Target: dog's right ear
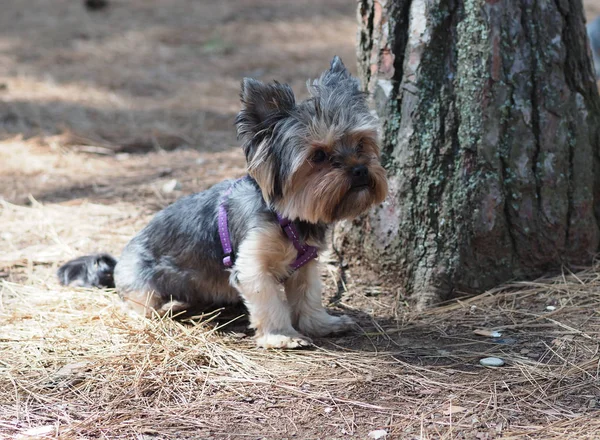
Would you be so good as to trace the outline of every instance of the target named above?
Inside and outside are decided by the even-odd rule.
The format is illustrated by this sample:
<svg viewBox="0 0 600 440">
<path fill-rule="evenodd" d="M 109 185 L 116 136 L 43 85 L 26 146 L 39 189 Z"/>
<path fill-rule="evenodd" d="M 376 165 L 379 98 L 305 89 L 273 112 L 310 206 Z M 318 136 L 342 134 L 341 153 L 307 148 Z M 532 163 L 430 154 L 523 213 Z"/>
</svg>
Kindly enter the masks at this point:
<svg viewBox="0 0 600 440">
<path fill-rule="evenodd" d="M 238 138 L 243 141 L 247 160 L 252 155 L 252 151 L 266 136 L 270 135 L 275 124 L 280 120 L 288 115 L 289 111 L 295 107 L 295 98 L 292 90 L 288 85 L 275 82 L 271 84 L 265 84 L 257 80 L 249 78 L 243 78 L 241 89 L 241 96 L 242 108 L 236 119 Z"/>
<path fill-rule="evenodd" d="M 241 92 L 242 109 L 237 116 L 236 122 L 238 137 L 242 142 L 243 149 L 245 154 L 249 173 L 258 183 L 266 201 L 270 201 L 273 196 L 276 176 L 275 170 L 276 166 L 273 160 L 272 145 L 269 141 L 274 128 L 277 123 L 288 116 L 291 110 L 295 108 L 295 98 L 292 90 L 288 85 L 275 82 L 271 84 L 266 84 L 250 78 L 245 78 L 242 83 Z"/>
</svg>

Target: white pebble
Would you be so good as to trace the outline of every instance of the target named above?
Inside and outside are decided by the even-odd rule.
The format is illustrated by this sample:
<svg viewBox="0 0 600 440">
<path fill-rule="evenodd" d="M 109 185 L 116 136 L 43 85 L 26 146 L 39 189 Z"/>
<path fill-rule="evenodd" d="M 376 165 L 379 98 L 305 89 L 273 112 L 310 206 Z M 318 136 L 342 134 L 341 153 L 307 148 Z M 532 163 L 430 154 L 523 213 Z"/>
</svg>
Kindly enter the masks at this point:
<svg viewBox="0 0 600 440">
<path fill-rule="evenodd" d="M 502 359 L 494 357 L 488 357 L 480 360 L 480 364 L 483 366 L 490 367 L 500 367 L 504 365 L 506 363 Z"/>
<path fill-rule="evenodd" d="M 551 311 L 557 310 L 556 309 L 556 307 L 551 305 L 549 306 L 548 307 L 547 305 L 546 310 Z"/>
<path fill-rule="evenodd" d="M 475 334 L 486 337 L 498 338 L 502 336 L 502 333 L 501 333 L 497 331 L 492 331 L 484 329 L 477 329 L 472 332 Z"/>
<path fill-rule="evenodd" d="M 387 436 L 387 431 L 383 429 L 378 429 L 380 430 L 376 430 L 369 432 L 368 436 L 369 438 L 377 440 L 378 439 L 385 439 Z"/>
</svg>

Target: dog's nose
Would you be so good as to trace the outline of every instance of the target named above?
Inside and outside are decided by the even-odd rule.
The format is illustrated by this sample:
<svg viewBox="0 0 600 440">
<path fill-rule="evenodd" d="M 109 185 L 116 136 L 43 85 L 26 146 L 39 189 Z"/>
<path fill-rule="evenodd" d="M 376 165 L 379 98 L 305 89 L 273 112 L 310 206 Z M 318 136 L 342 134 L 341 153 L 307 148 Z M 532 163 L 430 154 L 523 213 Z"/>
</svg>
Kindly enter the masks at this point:
<svg viewBox="0 0 600 440">
<path fill-rule="evenodd" d="M 352 186 L 356 187 L 357 186 L 363 186 L 369 184 L 369 172 L 368 168 L 364 165 L 359 165 L 352 168 Z"/>
</svg>

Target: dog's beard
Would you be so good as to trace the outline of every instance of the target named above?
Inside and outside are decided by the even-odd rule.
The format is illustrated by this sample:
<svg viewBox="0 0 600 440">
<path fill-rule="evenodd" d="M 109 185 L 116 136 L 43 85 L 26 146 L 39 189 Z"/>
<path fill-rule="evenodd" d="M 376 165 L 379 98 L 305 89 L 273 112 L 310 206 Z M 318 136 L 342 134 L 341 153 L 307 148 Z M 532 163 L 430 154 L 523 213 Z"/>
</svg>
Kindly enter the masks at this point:
<svg viewBox="0 0 600 440">
<path fill-rule="evenodd" d="M 369 173 L 369 185 L 358 187 L 352 187 L 352 180 L 344 168 L 336 169 L 317 170 L 308 163 L 300 168 L 291 178 L 288 184 L 284 186 L 284 196 L 275 203 L 277 210 L 284 216 L 291 218 L 297 218 L 313 223 L 325 223 L 329 224 L 340 220 L 354 218 L 376 204 L 382 203 L 387 194 L 387 182 L 385 171 L 378 161 L 374 161 L 368 165 Z"/>
</svg>

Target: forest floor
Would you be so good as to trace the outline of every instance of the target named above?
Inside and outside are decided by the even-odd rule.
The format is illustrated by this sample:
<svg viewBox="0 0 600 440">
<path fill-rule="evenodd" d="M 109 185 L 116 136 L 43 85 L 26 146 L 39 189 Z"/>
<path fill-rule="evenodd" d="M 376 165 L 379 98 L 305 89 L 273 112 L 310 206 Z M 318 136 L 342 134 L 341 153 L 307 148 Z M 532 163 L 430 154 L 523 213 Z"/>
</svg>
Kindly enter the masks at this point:
<svg viewBox="0 0 600 440">
<path fill-rule="evenodd" d="M 517 283 L 419 313 L 399 298 L 397 286 L 387 285 L 356 263 L 347 267 L 343 286 L 334 260 L 325 258 L 325 300 L 333 312 L 353 315 L 359 325 L 354 333 L 316 340 L 314 349 L 299 351 L 267 351 L 255 349 L 239 310 L 225 310 L 218 319 L 189 322 L 135 318 L 125 313 L 113 292 L 59 287 L 54 273 L 59 265 L 71 257 L 100 250 L 118 255 L 125 244 L 157 211 L 184 194 L 200 191 L 219 181 L 244 174 L 244 159 L 235 139 L 233 120 L 239 107 L 239 82 L 245 76 L 290 83 L 301 97 L 305 81 L 324 70 L 335 53 L 354 69 L 355 3 L 342 0 L 267 1 L 113 0 L 107 9 L 90 13 L 74 0 L 4 0 L 0 22 L 0 438 L 54 438 L 159 439 L 168 438 L 363 439 L 386 435 L 388 439 L 600 438 L 600 266 L 528 283 Z M 480 366 L 480 358 L 498 356 L 507 363 L 498 369 Z M 600 12 L 600 1 L 586 3 L 590 17 Z"/>
</svg>

